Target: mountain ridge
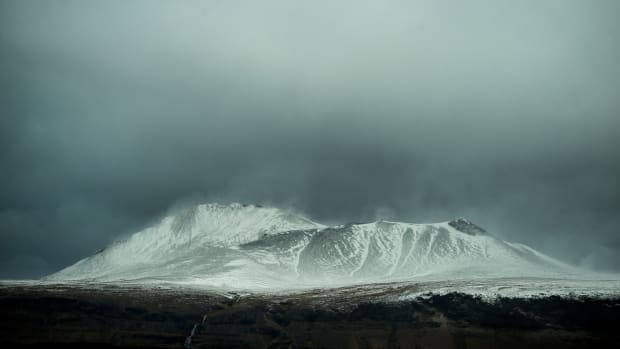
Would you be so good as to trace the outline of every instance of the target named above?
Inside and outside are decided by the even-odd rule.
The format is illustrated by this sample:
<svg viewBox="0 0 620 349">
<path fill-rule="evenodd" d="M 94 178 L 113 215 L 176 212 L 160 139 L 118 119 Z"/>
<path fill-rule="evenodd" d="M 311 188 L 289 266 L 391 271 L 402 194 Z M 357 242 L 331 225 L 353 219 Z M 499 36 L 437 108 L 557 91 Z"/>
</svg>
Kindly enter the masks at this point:
<svg viewBox="0 0 620 349">
<path fill-rule="evenodd" d="M 558 275 L 575 271 L 570 267 L 527 246 L 504 241 L 464 218 L 438 223 L 424 224 L 384 221 L 327 226 L 312 221 L 304 216 L 276 208 L 236 204 L 201 204 L 164 218 L 157 224 L 134 234 L 127 240 L 112 244 L 103 250 L 45 278 L 47 280 L 90 280 L 103 281 L 154 280 L 220 287 L 261 288 L 306 287 L 335 283 L 347 284 L 457 277 L 522 276 Z"/>
</svg>

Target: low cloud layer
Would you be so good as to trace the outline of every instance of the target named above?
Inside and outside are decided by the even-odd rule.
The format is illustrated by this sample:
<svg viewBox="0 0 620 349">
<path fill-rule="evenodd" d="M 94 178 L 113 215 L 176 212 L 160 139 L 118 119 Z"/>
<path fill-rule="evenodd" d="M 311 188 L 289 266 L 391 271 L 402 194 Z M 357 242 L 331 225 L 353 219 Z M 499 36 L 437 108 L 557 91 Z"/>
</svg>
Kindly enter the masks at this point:
<svg viewBox="0 0 620 349">
<path fill-rule="evenodd" d="M 0 224 L 0 278 L 36 278 L 74 262 L 115 239 L 148 225 L 177 204 L 190 200 L 259 203 L 294 208 L 321 222 L 369 221 L 381 218 L 418 222 L 441 221 L 464 215 L 507 240 L 523 242 L 564 261 L 603 270 L 620 271 L 620 102 L 617 97 L 620 86 L 620 30 L 615 14 L 620 12 L 618 1 L 420 1 L 315 1 L 302 4 L 289 1 L 211 1 L 207 2 L 121 1 L 3 1 L 0 5 Z"/>
</svg>

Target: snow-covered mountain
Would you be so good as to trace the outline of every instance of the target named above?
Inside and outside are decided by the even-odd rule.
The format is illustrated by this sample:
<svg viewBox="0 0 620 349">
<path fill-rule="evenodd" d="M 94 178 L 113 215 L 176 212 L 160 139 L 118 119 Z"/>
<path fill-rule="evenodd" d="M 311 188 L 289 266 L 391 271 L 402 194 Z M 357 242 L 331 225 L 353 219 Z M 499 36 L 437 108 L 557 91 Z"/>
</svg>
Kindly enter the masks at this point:
<svg viewBox="0 0 620 349">
<path fill-rule="evenodd" d="M 577 271 L 524 245 L 503 241 L 465 219 L 433 224 L 415 224 L 384 221 L 328 227 L 291 212 L 260 206 L 234 204 L 228 205 L 204 204 L 163 219 L 159 224 L 134 234 L 127 240 L 117 242 L 69 267 L 47 277 L 46 280 L 151 281 L 163 281 L 199 284 L 207 286 L 255 289 L 264 288 L 287 288 L 410 280 L 465 278 L 563 276 Z"/>
</svg>

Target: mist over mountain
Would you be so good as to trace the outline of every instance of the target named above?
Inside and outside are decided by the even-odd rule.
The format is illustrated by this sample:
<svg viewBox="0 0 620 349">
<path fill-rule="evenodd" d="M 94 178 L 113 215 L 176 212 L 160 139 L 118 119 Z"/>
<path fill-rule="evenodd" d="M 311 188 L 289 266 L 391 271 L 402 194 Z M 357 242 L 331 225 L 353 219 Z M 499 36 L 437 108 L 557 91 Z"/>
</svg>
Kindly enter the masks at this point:
<svg viewBox="0 0 620 349">
<path fill-rule="evenodd" d="M 442 0 L 385 1 L 315 1 L 304 3 L 281 0 L 253 1 L 37 1 L 3 0 L 0 9 L 0 278 L 39 278 L 85 258 L 103 246 L 148 227 L 187 202 L 248 202 L 296 210 L 325 225 L 383 220 L 405 222 L 441 222 L 464 216 L 506 241 L 522 243 L 556 259 L 600 271 L 620 271 L 620 136 L 619 70 L 620 52 L 619 1 L 610 0 L 473 0 L 465 2 Z"/>
</svg>

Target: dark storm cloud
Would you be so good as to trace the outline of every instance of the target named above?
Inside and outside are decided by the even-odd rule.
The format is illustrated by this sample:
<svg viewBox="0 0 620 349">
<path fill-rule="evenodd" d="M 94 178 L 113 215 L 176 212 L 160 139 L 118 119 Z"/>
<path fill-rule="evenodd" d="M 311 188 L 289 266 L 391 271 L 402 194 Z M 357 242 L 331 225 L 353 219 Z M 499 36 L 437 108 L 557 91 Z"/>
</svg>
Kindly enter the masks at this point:
<svg viewBox="0 0 620 349">
<path fill-rule="evenodd" d="M 424 222 L 466 216 L 506 239 L 525 243 L 566 261 L 606 270 L 620 270 L 620 166 L 619 147 L 620 33 L 616 19 L 620 6 L 616 1 L 475 1 L 314 2 L 266 1 L 157 2 L 153 1 L 4 1 L 0 6 L 0 235 L 0 277 L 35 277 L 54 271 L 151 222 L 177 203 L 189 200 L 256 202 L 296 208 L 323 222 L 365 221 L 383 218 Z"/>
</svg>

